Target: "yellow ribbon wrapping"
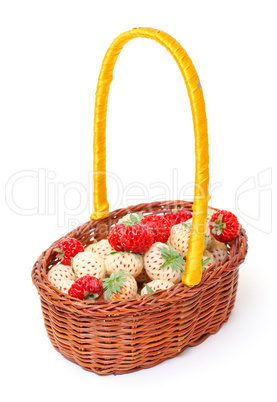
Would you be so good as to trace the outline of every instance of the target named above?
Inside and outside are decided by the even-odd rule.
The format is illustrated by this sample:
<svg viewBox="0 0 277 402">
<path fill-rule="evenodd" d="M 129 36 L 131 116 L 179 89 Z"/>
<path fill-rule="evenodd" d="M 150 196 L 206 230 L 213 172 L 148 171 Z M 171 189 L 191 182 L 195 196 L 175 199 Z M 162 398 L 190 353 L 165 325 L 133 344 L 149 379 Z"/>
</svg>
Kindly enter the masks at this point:
<svg viewBox="0 0 277 402">
<path fill-rule="evenodd" d="M 95 103 L 94 122 L 94 211 L 90 218 L 98 220 L 109 216 L 109 205 L 107 200 L 106 177 L 106 119 L 109 90 L 113 77 L 113 70 L 117 59 L 124 45 L 132 39 L 137 38 L 148 38 L 154 40 L 166 48 L 176 61 L 184 79 L 188 93 L 192 112 L 195 138 L 195 184 L 192 226 L 184 274 L 182 280 L 184 284 L 191 287 L 201 282 L 202 272 L 201 262 L 204 249 L 204 242 L 209 195 L 208 191 L 209 179 L 209 159 L 208 144 L 207 121 L 203 93 L 196 70 L 186 52 L 177 41 L 165 32 L 150 28 L 135 28 L 118 36 L 111 44 L 103 60 L 97 86 Z"/>
</svg>

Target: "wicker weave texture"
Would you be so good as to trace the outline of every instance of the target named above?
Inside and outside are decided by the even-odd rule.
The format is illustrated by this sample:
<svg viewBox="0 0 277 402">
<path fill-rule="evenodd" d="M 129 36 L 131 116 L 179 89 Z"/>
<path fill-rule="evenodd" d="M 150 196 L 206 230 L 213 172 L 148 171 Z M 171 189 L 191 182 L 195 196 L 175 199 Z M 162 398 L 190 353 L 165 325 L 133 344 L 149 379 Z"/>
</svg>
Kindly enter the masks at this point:
<svg viewBox="0 0 277 402">
<path fill-rule="evenodd" d="M 116 302 L 96 301 L 78 301 L 54 288 L 47 279 L 47 272 L 57 261 L 53 249 L 57 242 L 53 243 L 37 260 L 32 271 L 32 279 L 40 296 L 45 325 L 49 337 L 53 346 L 67 358 L 87 370 L 102 374 L 122 374 L 154 366 L 167 359 L 177 355 L 189 346 L 194 346 L 200 343 L 210 335 L 216 333 L 228 318 L 234 306 L 238 282 L 238 270 L 247 253 L 247 237 L 243 228 L 230 247 L 229 256 L 220 264 L 204 272 L 201 283 L 193 288 L 189 288 L 180 283 L 166 291 L 162 291 L 155 295 L 145 295 L 136 300 Z M 89 221 L 67 235 L 77 238 L 86 246 L 95 239 L 99 240 L 105 237 L 112 226 L 127 213 L 139 211 L 145 214 L 167 212 L 175 207 L 185 207 L 192 210 L 192 204 L 184 201 L 169 201 L 142 204 L 112 212 L 109 217 L 98 221 Z"/>
</svg>

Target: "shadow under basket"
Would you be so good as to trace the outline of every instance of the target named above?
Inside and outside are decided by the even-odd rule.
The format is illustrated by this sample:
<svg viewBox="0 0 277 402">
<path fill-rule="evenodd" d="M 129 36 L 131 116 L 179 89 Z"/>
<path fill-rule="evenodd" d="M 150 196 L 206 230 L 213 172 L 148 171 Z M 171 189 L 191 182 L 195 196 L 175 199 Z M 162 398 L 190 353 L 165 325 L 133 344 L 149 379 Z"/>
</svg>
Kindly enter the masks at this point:
<svg viewBox="0 0 277 402">
<path fill-rule="evenodd" d="M 167 290 L 161 291 L 156 294 L 149 294 L 134 300 L 117 302 L 95 301 L 80 301 L 63 293 L 50 284 L 47 278 L 47 272 L 57 261 L 54 250 L 57 241 L 50 246 L 38 259 L 33 267 L 32 278 L 40 297 L 45 326 L 52 345 L 65 357 L 87 370 L 100 374 L 122 374 L 152 367 L 169 358 L 176 356 L 189 346 L 199 345 L 211 334 L 215 334 L 229 317 L 234 306 L 238 283 L 239 266 L 244 261 L 247 251 L 247 237 L 243 228 L 240 228 L 239 236 L 229 245 L 229 254 L 223 262 L 204 271 L 201 281 L 197 286 L 190 288 L 180 283 Z M 66 235 L 78 239 L 85 247 L 96 239 L 98 241 L 106 237 L 111 227 L 122 217 L 128 213 L 141 212 L 146 215 L 150 213 L 160 214 L 168 212 L 177 207 L 183 207 L 192 210 L 192 203 L 181 201 L 168 201 L 142 204 L 111 212 L 109 217 L 99 220 L 91 220 Z"/>
</svg>

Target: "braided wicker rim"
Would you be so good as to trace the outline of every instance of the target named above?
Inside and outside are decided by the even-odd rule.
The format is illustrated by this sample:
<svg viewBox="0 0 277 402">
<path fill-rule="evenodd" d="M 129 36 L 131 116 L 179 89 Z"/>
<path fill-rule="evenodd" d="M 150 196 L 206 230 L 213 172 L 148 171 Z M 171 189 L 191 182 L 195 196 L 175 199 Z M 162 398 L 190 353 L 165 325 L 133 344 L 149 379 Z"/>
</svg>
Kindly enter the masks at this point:
<svg viewBox="0 0 277 402">
<path fill-rule="evenodd" d="M 210 287 L 223 277 L 238 268 L 245 259 L 248 247 L 247 240 L 247 236 L 244 229 L 240 228 L 239 236 L 229 245 L 229 255 L 220 263 L 204 271 L 202 277 L 201 282 L 196 286 L 192 288 L 188 288 L 181 283 L 176 284 L 169 289 L 158 292 L 155 296 L 149 295 L 141 296 L 137 299 L 125 301 L 115 301 L 111 302 L 103 300 L 92 302 L 88 300 L 80 301 L 60 291 L 51 284 L 47 278 L 47 273 L 50 268 L 58 262 L 56 254 L 53 250 L 57 244 L 58 240 L 53 243 L 48 249 L 43 252 L 34 265 L 32 272 L 32 280 L 37 289 L 40 296 L 44 299 L 46 303 L 62 309 L 72 313 L 96 315 L 96 316 L 108 314 L 116 316 L 119 312 L 121 316 L 130 314 L 133 311 L 154 310 L 171 302 L 173 303 L 181 299 L 193 299 L 206 288 Z M 109 217 L 98 221 L 94 220 L 89 221 L 62 237 L 73 237 L 79 240 L 85 247 L 97 240 L 97 241 L 106 238 L 112 226 L 116 224 L 118 220 L 128 213 L 142 212 L 144 215 L 153 214 L 163 214 L 170 211 L 175 208 L 186 208 L 192 211 L 192 203 L 180 200 L 173 201 L 146 203 L 140 204 L 111 212 Z"/>
</svg>

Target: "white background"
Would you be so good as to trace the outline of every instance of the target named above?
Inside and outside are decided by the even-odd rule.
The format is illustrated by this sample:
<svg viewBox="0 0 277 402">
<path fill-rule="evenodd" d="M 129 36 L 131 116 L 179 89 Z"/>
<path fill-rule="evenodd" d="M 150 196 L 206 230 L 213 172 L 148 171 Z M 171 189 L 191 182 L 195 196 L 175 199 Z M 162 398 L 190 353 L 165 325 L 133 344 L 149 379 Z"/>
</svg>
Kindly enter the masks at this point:
<svg viewBox="0 0 277 402">
<path fill-rule="evenodd" d="M 11 1 L 1 1 L 0 16 L 0 46 L 1 174 L 2 202 L 1 279 L 1 357 L 4 400 L 53 401 L 109 400 L 114 401 L 146 400 L 241 401 L 255 400 L 275 401 L 276 395 L 276 258 L 275 254 L 276 218 L 274 208 L 274 184 L 276 169 L 276 69 L 276 14 L 274 1 L 185 1 L 141 0 L 137 2 L 123 1 Z M 102 59 L 111 41 L 120 33 L 137 26 L 149 26 L 166 31 L 179 41 L 191 57 L 200 77 L 206 102 L 210 147 L 210 171 L 213 206 L 230 210 L 237 214 L 249 237 L 249 253 L 242 267 L 236 304 L 230 319 L 219 332 L 197 347 L 188 349 L 180 356 L 165 362 L 154 368 L 122 376 L 97 376 L 64 359 L 50 344 L 44 328 L 38 295 L 31 281 L 31 268 L 36 259 L 53 241 L 88 219 L 92 210 L 88 173 L 92 168 L 92 154 L 94 95 Z M 118 189 L 113 179 L 109 181 L 109 198 L 111 209 L 149 200 L 180 197 L 191 199 L 191 188 L 185 192 L 181 189 L 194 179 L 194 142 L 190 107 L 181 74 L 170 55 L 155 42 L 139 39 L 127 44 L 118 60 L 110 93 L 107 127 L 107 168 L 123 182 Z M 158 182 L 168 185 L 168 195 L 159 194 Z M 173 177 L 178 174 L 178 187 L 172 188 Z M 139 182 L 146 187 L 130 188 L 132 182 Z M 3 194 L 6 185 L 6 202 Z"/>
</svg>

